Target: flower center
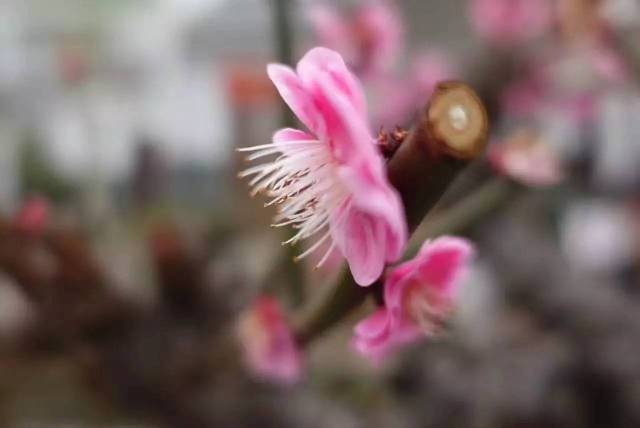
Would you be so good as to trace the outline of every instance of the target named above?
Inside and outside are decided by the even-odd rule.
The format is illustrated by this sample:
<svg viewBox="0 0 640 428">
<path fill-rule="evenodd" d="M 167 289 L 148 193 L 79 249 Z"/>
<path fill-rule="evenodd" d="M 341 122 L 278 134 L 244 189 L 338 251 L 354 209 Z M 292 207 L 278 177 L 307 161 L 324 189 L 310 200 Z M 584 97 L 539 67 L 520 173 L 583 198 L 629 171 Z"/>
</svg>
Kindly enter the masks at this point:
<svg viewBox="0 0 640 428">
<path fill-rule="evenodd" d="M 450 302 L 436 291 L 432 285 L 423 282 L 415 281 L 409 285 L 404 298 L 404 306 L 405 312 L 410 320 L 414 322 L 422 331 L 426 335 L 430 336 L 439 333 L 442 329 L 442 325 L 444 320 L 451 309 Z"/>
</svg>

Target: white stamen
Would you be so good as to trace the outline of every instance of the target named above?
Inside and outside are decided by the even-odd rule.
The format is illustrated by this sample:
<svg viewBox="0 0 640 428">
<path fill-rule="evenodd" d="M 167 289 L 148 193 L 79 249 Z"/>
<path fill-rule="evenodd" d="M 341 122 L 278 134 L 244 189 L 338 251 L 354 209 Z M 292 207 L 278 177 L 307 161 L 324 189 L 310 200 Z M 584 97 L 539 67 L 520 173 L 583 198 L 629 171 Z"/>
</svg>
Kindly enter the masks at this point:
<svg viewBox="0 0 640 428">
<path fill-rule="evenodd" d="M 315 251 L 317 249 L 330 237 L 330 231 L 327 231 L 319 240 L 303 253 L 295 257 L 294 260 L 296 262 L 304 258 Z"/>
<path fill-rule="evenodd" d="M 335 242 L 332 242 L 332 243 L 329 248 L 321 259 L 314 267 L 314 269 L 319 269 L 326 262 L 329 257 L 333 252 L 335 248 Z"/>
<path fill-rule="evenodd" d="M 298 231 L 291 237 L 282 244 L 296 244 L 299 240 L 310 238 L 324 232 L 317 241 L 294 260 L 300 260 L 320 248 L 322 244 L 332 237 L 328 229 L 330 221 L 336 223 L 342 221 L 343 215 L 347 210 L 345 205 L 349 200 L 349 193 L 344 187 L 338 177 L 337 171 L 327 144 L 319 141 L 289 141 L 238 149 L 241 152 L 253 152 L 247 157 L 249 161 L 280 154 L 274 160 L 247 169 L 239 174 L 240 178 L 253 176 L 249 183 L 252 196 L 263 192 L 270 198 L 264 206 L 276 205 L 279 209 L 272 226 L 277 227 L 290 226 Z M 335 249 L 335 245 L 332 241 L 328 249 L 316 267 L 320 267 Z"/>
</svg>

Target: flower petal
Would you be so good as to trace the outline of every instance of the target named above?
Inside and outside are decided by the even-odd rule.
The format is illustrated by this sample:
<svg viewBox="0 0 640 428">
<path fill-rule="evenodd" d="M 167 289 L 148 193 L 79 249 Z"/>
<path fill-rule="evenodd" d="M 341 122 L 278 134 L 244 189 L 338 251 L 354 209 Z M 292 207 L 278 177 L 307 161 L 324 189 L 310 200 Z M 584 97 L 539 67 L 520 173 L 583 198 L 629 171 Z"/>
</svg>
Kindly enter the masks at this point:
<svg viewBox="0 0 640 428">
<path fill-rule="evenodd" d="M 361 162 L 357 165 L 349 167 L 343 167 L 339 172 L 342 181 L 352 194 L 352 203 L 358 210 L 367 213 L 383 222 L 387 229 L 387 237 L 385 241 L 386 261 L 391 262 L 396 262 L 404 250 L 408 238 L 408 234 L 403 205 L 400 197 L 396 190 L 389 184 L 383 165 L 372 158 L 370 162 Z"/>
<path fill-rule="evenodd" d="M 448 292 L 448 289 L 458 276 L 464 264 L 473 254 L 473 248 L 470 242 L 464 239 L 446 236 L 424 244 L 418 256 L 421 261 L 417 268 L 420 279 L 444 292 Z"/>
<path fill-rule="evenodd" d="M 406 279 L 414 273 L 419 262 L 415 257 L 414 259 L 401 264 L 391 270 L 391 272 L 387 274 L 384 286 L 384 298 L 385 304 L 392 316 L 396 318 L 400 317 L 401 306 L 405 287 L 407 283 Z"/>
<path fill-rule="evenodd" d="M 332 50 L 322 47 L 318 47 L 310 50 L 299 62 L 297 66 L 297 71 L 300 78 L 306 87 L 312 86 L 316 81 L 319 74 L 321 74 L 330 81 L 332 91 L 346 98 L 358 115 L 364 118 L 367 118 L 367 113 L 366 98 L 363 89 L 358 80 L 349 70 L 340 54 Z"/>
<path fill-rule="evenodd" d="M 346 217 L 338 223 L 332 221 L 331 226 L 332 237 L 347 260 L 352 274 L 356 283 L 362 286 L 369 286 L 380 277 L 384 268 L 386 247 L 386 228 L 383 222 L 365 213 L 349 207 L 348 212 L 341 214 Z"/>
<path fill-rule="evenodd" d="M 291 68 L 280 64 L 269 64 L 267 67 L 267 72 L 282 98 L 300 120 L 308 129 L 317 134 L 319 130 L 319 125 L 318 121 L 319 115 L 310 96 L 297 75 Z"/>
<path fill-rule="evenodd" d="M 384 336 L 387 332 L 389 323 L 387 310 L 384 308 L 380 308 L 370 316 L 361 321 L 355 326 L 354 331 L 357 336 L 369 339 L 375 339 Z"/>
<path fill-rule="evenodd" d="M 295 147 L 295 145 L 287 144 L 285 143 L 296 142 L 312 142 L 317 140 L 315 137 L 305 132 L 296 129 L 290 128 L 284 128 L 275 132 L 272 138 L 273 143 L 275 144 L 282 153 L 287 153 L 291 154 L 291 150 L 288 150 Z"/>
<path fill-rule="evenodd" d="M 380 308 L 368 317 L 358 323 L 354 330 L 354 336 L 352 344 L 356 351 L 376 364 L 380 363 L 392 348 L 393 344 L 390 335 L 388 314 L 386 308 Z"/>
</svg>

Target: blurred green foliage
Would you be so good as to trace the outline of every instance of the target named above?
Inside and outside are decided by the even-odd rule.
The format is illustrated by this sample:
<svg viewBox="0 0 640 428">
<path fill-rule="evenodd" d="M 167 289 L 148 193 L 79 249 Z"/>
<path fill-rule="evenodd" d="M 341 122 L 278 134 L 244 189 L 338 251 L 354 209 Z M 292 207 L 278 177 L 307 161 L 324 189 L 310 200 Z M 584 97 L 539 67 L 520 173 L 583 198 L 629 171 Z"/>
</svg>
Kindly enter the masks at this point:
<svg viewBox="0 0 640 428">
<path fill-rule="evenodd" d="M 78 190 L 76 186 L 72 185 L 70 181 L 60 176 L 57 172 L 52 169 L 40 144 L 31 137 L 27 137 L 21 149 L 19 161 L 20 163 L 20 175 L 21 191 L 23 195 L 27 195 L 38 194 L 44 196 L 52 202 L 68 202 L 76 196 Z"/>
</svg>

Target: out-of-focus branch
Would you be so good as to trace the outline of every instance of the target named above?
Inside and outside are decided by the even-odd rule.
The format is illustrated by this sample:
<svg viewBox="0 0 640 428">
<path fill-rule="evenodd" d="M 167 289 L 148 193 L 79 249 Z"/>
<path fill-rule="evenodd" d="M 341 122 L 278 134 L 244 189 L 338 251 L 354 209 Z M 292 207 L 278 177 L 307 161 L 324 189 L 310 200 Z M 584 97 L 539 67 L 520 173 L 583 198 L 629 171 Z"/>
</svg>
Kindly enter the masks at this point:
<svg viewBox="0 0 640 428">
<path fill-rule="evenodd" d="M 504 205 L 522 187 L 504 178 L 492 178 L 472 193 L 448 209 L 433 214 L 433 218 L 427 217 L 414 234 L 410 248 L 406 254 L 409 258 L 415 254 L 425 240 L 444 234 L 453 234 L 462 233 Z"/>
<path fill-rule="evenodd" d="M 439 86 L 411 133 L 401 145 L 389 162 L 388 173 L 390 181 L 401 195 L 405 209 L 409 231 L 413 232 L 425 216 L 435 205 L 460 172 L 481 153 L 486 144 L 488 133 L 488 118 L 482 102 L 471 88 L 459 82 L 446 82 Z M 302 314 L 296 326 L 296 336 L 301 344 L 306 344 L 341 320 L 364 301 L 367 293 L 380 293 L 381 281 L 366 288 L 358 287 L 350 273 L 345 271 L 335 286 Z"/>
<path fill-rule="evenodd" d="M 272 4 L 272 12 L 273 34 L 276 50 L 276 57 L 279 62 L 285 64 L 291 64 L 294 62 L 293 57 L 293 48 L 292 27 L 290 17 L 291 11 L 293 4 L 293 0 L 271 0 Z M 295 125 L 295 118 L 292 113 L 286 105 L 282 102 L 282 117 L 281 121 L 283 126 L 287 127 L 291 127 Z"/>
<path fill-rule="evenodd" d="M 292 26 L 290 18 L 294 4 L 293 0 L 272 0 L 273 27 L 277 58 L 280 63 L 287 64 L 293 64 L 293 47 Z M 284 249 L 283 255 L 274 268 L 267 276 L 267 283 L 273 280 L 281 280 L 279 272 L 285 271 L 287 273 L 288 291 L 293 305 L 298 305 L 304 302 L 304 274 L 301 266 L 290 261 L 297 255 L 300 249 L 297 245 L 286 245 Z M 292 113 L 286 105 L 282 102 L 282 116 L 281 123 L 283 127 L 293 127 L 295 124 L 295 118 Z"/>
</svg>

